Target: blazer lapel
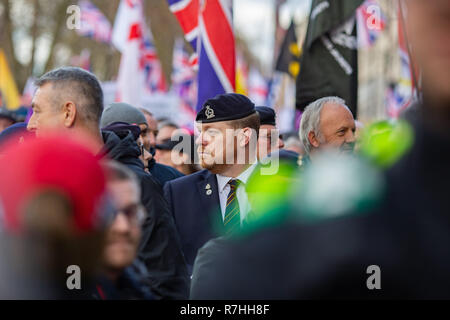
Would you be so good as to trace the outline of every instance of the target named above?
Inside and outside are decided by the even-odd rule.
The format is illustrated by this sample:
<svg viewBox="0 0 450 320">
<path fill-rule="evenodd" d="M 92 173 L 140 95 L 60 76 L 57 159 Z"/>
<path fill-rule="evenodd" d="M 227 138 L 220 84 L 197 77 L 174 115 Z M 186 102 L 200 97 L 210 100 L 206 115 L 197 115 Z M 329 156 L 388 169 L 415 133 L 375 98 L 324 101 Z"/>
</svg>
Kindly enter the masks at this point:
<svg viewBox="0 0 450 320">
<path fill-rule="evenodd" d="M 217 180 L 216 176 L 208 171 L 205 172 L 204 178 L 197 183 L 197 188 L 200 196 L 201 202 L 202 212 L 209 217 L 206 217 L 213 227 L 213 231 L 221 233 L 223 230 L 223 223 L 221 211 L 220 206 L 219 194 Z"/>
</svg>

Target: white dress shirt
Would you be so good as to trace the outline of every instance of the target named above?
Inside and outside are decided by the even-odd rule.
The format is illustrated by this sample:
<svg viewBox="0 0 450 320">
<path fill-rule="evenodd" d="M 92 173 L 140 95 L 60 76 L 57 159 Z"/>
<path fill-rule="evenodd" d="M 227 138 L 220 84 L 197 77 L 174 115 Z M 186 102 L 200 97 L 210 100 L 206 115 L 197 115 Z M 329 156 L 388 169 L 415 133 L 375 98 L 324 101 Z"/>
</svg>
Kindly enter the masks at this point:
<svg viewBox="0 0 450 320">
<path fill-rule="evenodd" d="M 251 209 L 247 196 L 245 189 L 245 187 L 249 178 L 258 163 L 256 161 L 244 171 L 236 178 L 229 177 L 218 174 L 216 174 L 218 186 L 220 204 L 221 208 L 222 217 L 223 221 L 225 216 L 226 210 L 226 204 L 229 192 L 230 192 L 230 186 L 228 183 L 231 179 L 235 179 L 241 181 L 236 191 L 237 199 L 239 206 L 241 225 L 246 216 Z"/>
</svg>

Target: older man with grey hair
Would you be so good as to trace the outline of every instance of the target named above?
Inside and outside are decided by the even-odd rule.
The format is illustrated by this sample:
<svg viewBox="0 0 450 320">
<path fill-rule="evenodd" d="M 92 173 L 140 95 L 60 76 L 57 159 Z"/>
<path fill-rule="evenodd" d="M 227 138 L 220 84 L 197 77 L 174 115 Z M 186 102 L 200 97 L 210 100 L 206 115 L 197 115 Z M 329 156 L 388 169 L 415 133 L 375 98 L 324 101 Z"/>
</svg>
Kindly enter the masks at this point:
<svg viewBox="0 0 450 320">
<path fill-rule="evenodd" d="M 325 148 L 330 148 L 337 149 L 343 152 L 352 152 L 355 144 L 355 121 L 350 110 L 346 105 L 344 100 L 338 97 L 324 97 L 313 102 L 306 107 L 301 119 L 300 130 L 300 138 L 304 146 L 305 152 L 308 157 L 313 157 L 316 152 Z"/>
</svg>

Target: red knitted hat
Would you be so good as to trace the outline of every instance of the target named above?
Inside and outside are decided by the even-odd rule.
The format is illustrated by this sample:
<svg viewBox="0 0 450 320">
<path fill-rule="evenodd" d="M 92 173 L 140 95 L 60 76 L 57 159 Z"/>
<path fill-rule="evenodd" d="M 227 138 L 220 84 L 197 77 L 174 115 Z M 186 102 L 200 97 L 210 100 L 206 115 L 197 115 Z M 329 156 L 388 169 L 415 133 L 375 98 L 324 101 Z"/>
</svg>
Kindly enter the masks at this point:
<svg viewBox="0 0 450 320">
<path fill-rule="evenodd" d="M 47 190 L 54 190 L 61 193 L 67 197 L 71 203 L 74 215 L 73 220 L 75 228 L 80 231 L 89 231 L 95 229 L 99 224 L 100 216 L 105 205 L 106 198 L 105 174 L 97 158 L 88 146 L 90 142 L 60 133 L 53 133 L 44 138 L 36 139 L 19 144 L 15 141 L 7 143 L 1 147 L 3 156 L 0 160 L 0 219 L 7 229 L 13 231 L 20 231 L 22 227 L 24 209 L 32 198 L 41 192 Z"/>
</svg>

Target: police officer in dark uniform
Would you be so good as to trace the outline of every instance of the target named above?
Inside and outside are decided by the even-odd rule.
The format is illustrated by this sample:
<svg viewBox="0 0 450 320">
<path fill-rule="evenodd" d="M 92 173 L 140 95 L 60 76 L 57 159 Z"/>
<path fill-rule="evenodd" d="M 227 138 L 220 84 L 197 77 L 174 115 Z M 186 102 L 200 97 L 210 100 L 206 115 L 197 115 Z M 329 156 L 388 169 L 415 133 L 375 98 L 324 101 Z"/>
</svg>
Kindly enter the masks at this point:
<svg viewBox="0 0 450 320">
<path fill-rule="evenodd" d="M 432 6 L 422 1 L 404 1 L 407 11 L 406 29 L 414 51 L 414 61 L 421 67 L 423 78 L 423 101 L 420 106 L 418 119 L 413 125 L 414 142 L 397 163 L 385 171 L 380 178 L 380 191 L 371 205 L 362 202 L 351 210 L 345 210 L 331 217 L 325 214 L 314 219 L 305 219 L 306 206 L 293 207 L 293 211 L 301 220 L 296 222 L 265 229 L 244 239 L 223 246 L 221 254 L 214 257 L 205 268 L 206 272 L 201 275 L 202 281 L 196 288 L 191 288 L 191 299 L 247 299 L 262 298 L 285 299 L 322 298 L 408 298 L 415 299 L 438 298 L 450 298 L 450 184 L 450 73 L 450 66 L 448 32 L 450 12 L 450 1 L 435 1 Z M 355 174 L 361 178 L 367 171 L 354 167 Z M 314 180 L 303 182 L 310 190 Z M 331 183 L 323 181 L 323 190 Z M 339 184 L 331 191 L 339 192 Z M 353 177 L 352 183 L 358 183 L 358 178 Z M 333 199 L 333 194 L 329 194 L 328 200 Z M 346 185 L 342 178 L 338 183 Z M 370 179 L 362 179 L 363 185 Z"/>
</svg>

